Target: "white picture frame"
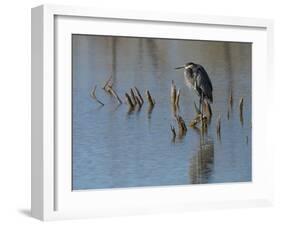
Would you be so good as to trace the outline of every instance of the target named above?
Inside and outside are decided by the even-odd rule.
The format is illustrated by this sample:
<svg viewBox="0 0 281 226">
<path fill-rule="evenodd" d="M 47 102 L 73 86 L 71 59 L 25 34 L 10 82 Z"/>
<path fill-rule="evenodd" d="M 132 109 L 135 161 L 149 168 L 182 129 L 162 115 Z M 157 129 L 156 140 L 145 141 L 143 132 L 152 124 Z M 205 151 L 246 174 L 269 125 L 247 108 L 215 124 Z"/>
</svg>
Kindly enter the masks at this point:
<svg viewBox="0 0 281 226">
<path fill-rule="evenodd" d="M 273 181 L 271 176 L 273 159 L 273 154 L 266 140 L 267 122 L 268 116 L 266 99 L 270 92 L 266 85 L 270 80 L 272 75 L 273 49 L 273 24 L 272 20 L 246 18 L 168 14 L 157 14 L 145 12 L 134 12 L 51 5 L 44 5 L 32 9 L 32 187 L 32 195 L 31 208 L 32 216 L 42 220 L 49 220 L 103 216 L 138 214 L 171 211 L 183 211 L 191 209 L 241 207 L 268 205 L 272 204 L 273 198 Z M 71 154 L 69 150 L 69 140 L 70 126 L 68 122 L 70 115 L 69 108 L 71 104 L 69 97 L 71 80 L 59 75 L 71 73 L 70 69 L 71 49 L 69 45 L 70 33 L 78 33 L 148 37 L 186 38 L 192 39 L 236 41 L 245 41 L 253 43 L 252 87 L 253 111 L 253 181 L 249 183 L 241 183 L 219 184 L 192 186 L 177 186 L 119 189 L 76 192 L 71 191 Z M 180 32 L 181 28 L 189 25 L 192 32 Z M 57 111 L 59 104 L 64 104 L 63 111 Z"/>
</svg>

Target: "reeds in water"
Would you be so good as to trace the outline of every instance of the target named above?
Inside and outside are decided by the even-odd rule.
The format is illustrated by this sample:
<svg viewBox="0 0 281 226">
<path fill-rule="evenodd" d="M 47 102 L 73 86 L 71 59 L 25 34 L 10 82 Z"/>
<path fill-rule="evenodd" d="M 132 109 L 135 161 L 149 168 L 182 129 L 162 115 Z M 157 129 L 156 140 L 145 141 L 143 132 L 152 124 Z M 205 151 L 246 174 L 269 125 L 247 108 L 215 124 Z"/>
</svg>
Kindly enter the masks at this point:
<svg viewBox="0 0 281 226">
<path fill-rule="evenodd" d="M 178 133 L 180 137 L 181 137 L 186 134 L 187 130 L 187 128 L 185 122 L 182 117 L 178 115 L 176 118 L 178 125 Z"/>
<path fill-rule="evenodd" d="M 146 94 L 147 100 L 150 106 L 154 106 L 155 105 L 155 101 L 152 97 L 149 91 L 150 90 L 146 90 Z"/>
<path fill-rule="evenodd" d="M 132 109 L 134 108 L 134 105 L 129 94 L 127 93 L 125 93 L 126 102 L 131 110 Z"/>
<path fill-rule="evenodd" d="M 244 99 L 245 98 L 241 97 L 239 103 L 239 109 L 240 121 L 242 128 L 244 123 L 243 115 L 243 111 Z"/>
<path fill-rule="evenodd" d="M 239 103 L 239 108 L 240 114 L 243 114 L 243 111 L 244 99 L 245 98 L 241 97 Z"/>
<path fill-rule="evenodd" d="M 115 99 L 119 102 L 117 103 L 122 104 L 122 101 L 115 90 L 113 89 L 113 85 L 112 76 L 110 76 L 103 87 L 103 89 L 111 95 L 115 97 Z"/>
<path fill-rule="evenodd" d="M 97 86 L 95 85 L 91 93 L 91 97 L 95 100 L 101 105 L 104 106 L 104 103 L 99 100 L 96 95 L 96 90 Z"/>
<path fill-rule="evenodd" d="M 181 90 L 179 88 L 177 91 L 175 103 L 176 106 L 179 107 L 179 102 Z"/>
<path fill-rule="evenodd" d="M 114 96 L 120 105 L 121 103 L 122 105 L 122 101 L 118 95 L 112 87 L 108 87 L 108 92 Z"/>
<path fill-rule="evenodd" d="M 141 108 L 143 104 L 143 99 L 141 95 L 139 89 L 138 91 L 137 87 L 134 87 L 134 90 L 132 87 L 128 93 L 126 91 L 125 95 L 126 103 L 128 104 L 130 112 L 131 112 L 136 109 L 139 111 Z"/>
<path fill-rule="evenodd" d="M 170 99 L 172 106 L 174 106 L 178 108 L 179 108 L 179 106 L 180 92 L 181 92 L 180 89 L 177 89 L 175 84 L 173 80 L 172 79 L 170 94 Z"/>
<path fill-rule="evenodd" d="M 140 109 L 142 107 L 142 103 L 138 96 L 135 96 L 136 102 Z"/>
<path fill-rule="evenodd" d="M 174 126 L 170 125 L 170 127 L 172 134 L 172 141 L 174 144 L 176 136 L 176 132 Z"/>
<path fill-rule="evenodd" d="M 130 91 L 131 95 L 131 100 L 134 106 L 138 103 L 137 102 L 133 89 L 131 87 Z"/>
<path fill-rule="evenodd" d="M 220 140 L 221 136 L 221 117 L 220 114 L 217 120 L 216 130 L 218 139 Z"/>
<path fill-rule="evenodd" d="M 137 87 L 134 87 L 134 88 L 141 103 L 142 105 L 144 102 L 144 101 L 140 92 Z"/>
<path fill-rule="evenodd" d="M 177 92 L 176 86 L 173 80 L 172 79 L 171 88 L 170 94 L 171 104 L 174 105 L 176 104 L 176 100 Z"/>
<path fill-rule="evenodd" d="M 112 74 L 106 81 L 104 86 L 103 87 L 104 90 L 107 91 L 108 91 L 108 87 L 112 87 L 113 83 L 112 85 L 113 81 L 112 83 Z"/>
</svg>

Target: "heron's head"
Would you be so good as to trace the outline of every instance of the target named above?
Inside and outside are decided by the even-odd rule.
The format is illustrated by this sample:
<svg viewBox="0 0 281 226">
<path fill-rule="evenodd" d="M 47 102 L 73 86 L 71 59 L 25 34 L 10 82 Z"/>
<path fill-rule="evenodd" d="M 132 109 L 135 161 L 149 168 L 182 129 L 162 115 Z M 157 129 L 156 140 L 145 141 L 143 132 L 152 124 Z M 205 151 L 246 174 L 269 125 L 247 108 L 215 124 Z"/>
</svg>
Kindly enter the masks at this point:
<svg viewBox="0 0 281 226">
<path fill-rule="evenodd" d="M 194 81 L 195 83 L 193 69 L 195 65 L 194 63 L 190 62 L 182 66 L 174 68 L 177 70 L 178 69 L 184 69 L 184 77 L 187 85 L 191 87 L 194 87 Z"/>
<path fill-rule="evenodd" d="M 175 68 L 176 70 L 181 69 L 189 70 L 187 69 L 192 70 L 195 65 L 193 62 L 188 62 L 190 63 L 186 63 L 185 65 L 178 67 Z"/>
</svg>

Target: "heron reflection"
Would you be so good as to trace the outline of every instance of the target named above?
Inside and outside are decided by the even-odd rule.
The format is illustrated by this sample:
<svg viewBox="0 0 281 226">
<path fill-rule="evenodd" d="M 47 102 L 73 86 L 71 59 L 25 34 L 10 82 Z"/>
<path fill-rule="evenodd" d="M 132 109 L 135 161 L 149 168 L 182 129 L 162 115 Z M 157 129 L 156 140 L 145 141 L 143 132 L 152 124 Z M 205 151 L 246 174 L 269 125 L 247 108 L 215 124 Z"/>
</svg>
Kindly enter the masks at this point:
<svg viewBox="0 0 281 226">
<path fill-rule="evenodd" d="M 214 160 L 214 144 L 213 140 L 209 137 L 205 137 L 201 135 L 198 149 L 195 154 L 191 159 L 190 164 L 189 177 L 190 175 L 190 183 L 193 184 L 201 184 L 208 183 L 213 170 Z"/>
</svg>

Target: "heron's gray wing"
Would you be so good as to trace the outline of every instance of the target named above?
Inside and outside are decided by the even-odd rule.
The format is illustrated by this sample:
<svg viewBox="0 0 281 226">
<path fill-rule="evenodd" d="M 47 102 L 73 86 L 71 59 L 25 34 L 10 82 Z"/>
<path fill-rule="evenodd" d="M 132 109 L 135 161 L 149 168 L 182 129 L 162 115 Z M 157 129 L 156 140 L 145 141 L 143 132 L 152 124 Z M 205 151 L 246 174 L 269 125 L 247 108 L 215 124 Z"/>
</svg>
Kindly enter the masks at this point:
<svg viewBox="0 0 281 226">
<path fill-rule="evenodd" d="M 205 83 L 208 84 L 209 88 L 210 86 L 211 92 L 213 89 L 212 84 L 207 72 L 206 71 L 203 66 L 201 66 L 201 65 L 197 67 L 197 73 L 200 74 L 202 78 L 204 78 Z"/>
<path fill-rule="evenodd" d="M 212 103 L 213 99 L 212 93 L 213 89 L 212 84 L 208 75 L 204 68 L 202 66 L 198 66 L 194 72 L 196 77 L 196 81 L 197 85 L 201 90 L 202 91 L 204 96 L 206 96 Z"/>
</svg>

